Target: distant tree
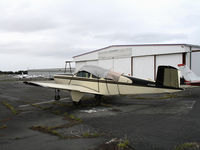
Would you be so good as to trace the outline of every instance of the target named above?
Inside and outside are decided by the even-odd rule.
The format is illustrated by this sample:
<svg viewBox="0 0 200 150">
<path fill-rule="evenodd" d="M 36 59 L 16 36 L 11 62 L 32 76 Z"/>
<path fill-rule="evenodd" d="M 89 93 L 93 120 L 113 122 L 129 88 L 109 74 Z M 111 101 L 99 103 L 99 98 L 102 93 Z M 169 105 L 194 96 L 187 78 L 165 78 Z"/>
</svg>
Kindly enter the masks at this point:
<svg viewBox="0 0 200 150">
<path fill-rule="evenodd" d="M 29 72 L 21 70 L 20 70 L 13 73 L 16 74 L 23 74 L 21 73 L 26 74 Z"/>
<path fill-rule="evenodd" d="M 26 74 L 29 72 L 21 70 L 19 71 L 14 71 L 16 72 L 10 71 L 0 71 L 0 74 L 23 74 L 21 73 Z"/>
</svg>

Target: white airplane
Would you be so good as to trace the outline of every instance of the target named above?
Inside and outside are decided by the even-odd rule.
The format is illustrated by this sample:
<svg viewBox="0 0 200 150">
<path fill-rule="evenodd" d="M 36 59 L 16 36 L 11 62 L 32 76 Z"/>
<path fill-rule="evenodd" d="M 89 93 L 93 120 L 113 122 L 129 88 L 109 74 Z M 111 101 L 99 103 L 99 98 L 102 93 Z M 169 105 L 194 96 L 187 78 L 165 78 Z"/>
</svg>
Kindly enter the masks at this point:
<svg viewBox="0 0 200 150">
<path fill-rule="evenodd" d="M 182 75 L 185 81 L 185 82 L 187 85 L 200 86 L 200 77 L 198 76 L 193 72 L 185 65 L 184 64 L 180 64 L 178 65 L 180 72 L 181 70 L 181 75 Z"/>
<path fill-rule="evenodd" d="M 60 99 L 59 90 L 66 90 L 70 91 L 71 98 L 74 104 L 79 104 L 81 100 L 85 93 L 94 94 L 97 101 L 100 102 L 101 96 L 114 95 L 128 95 L 137 94 L 160 93 L 165 93 L 165 92 L 169 93 L 181 91 L 180 84 L 180 79 L 179 72 L 176 68 L 169 66 L 158 66 L 157 80 L 154 82 L 133 77 L 124 75 L 100 67 L 88 65 L 83 67 L 73 75 L 69 76 L 64 74 L 56 75 L 54 77 L 54 83 L 46 82 L 24 82 L 27 84 L 55 89 L 55 99 L 58 100 Z"/>
<path fill-rule="evenodd" d="M 23 71 L 22 74 L 14 76 L 16 78 L 20 78 L 21 79 L 26 78 L 30 78 L 30 76 L 26 74 L 23 74 Z"/>
</svg>

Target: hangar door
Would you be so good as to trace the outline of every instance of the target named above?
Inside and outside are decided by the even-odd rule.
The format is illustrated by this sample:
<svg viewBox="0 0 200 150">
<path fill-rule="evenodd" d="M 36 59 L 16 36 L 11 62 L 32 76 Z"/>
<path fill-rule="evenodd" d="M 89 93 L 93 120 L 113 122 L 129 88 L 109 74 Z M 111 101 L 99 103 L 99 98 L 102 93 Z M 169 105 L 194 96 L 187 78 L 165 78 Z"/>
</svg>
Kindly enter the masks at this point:
<svg viewBox="0 0 200 150">
<path fill-rule="evenodd" d="M 154 56 L 143 56 L 139 57 L 133 57 L 132 60 L 132 68 L 133 76 L 136 77 L 144 79 L 147 79 L 154 80 Z"/>
<path fill-rule="evenodd" d="M 199 77 L 200 75 L 200 66 L 199 68 L 200 64 L 200 58 L 199 60 L 200 56 L 200 52 L 192 52 L 192 58 L 191 67 L 192 71 L 198 75 Z"/>
<path fill-rule="evenodd" d="M 114 60 L 112 59 L 102 59 L 104 60 L 99 60 L 98 63 L 99 66 L 106 69 L 110 69 L 113 70 L 114 68 Z"/>
<path fill-rule="evenodd" d="M 182 57 L 183 57 L 182 54 L 173 54 L 169 55 L 160 55 L 156 56 L 156 73 L 157 71 L 157 67 L 160 65 L 168 65 L 178 68 L 177 64 L 178 66 L 178 64 L 182 64 L 182 60 L 183 62 Z"/>
<path fill-rule="evenodd" d="M 122 73 L 126 75 L 130 75 L 131 73 L 131 58 L 130 57 L 128 58 L 122 58 L 114 59 L 114 71 L 117 72 Z"/>
</svg>

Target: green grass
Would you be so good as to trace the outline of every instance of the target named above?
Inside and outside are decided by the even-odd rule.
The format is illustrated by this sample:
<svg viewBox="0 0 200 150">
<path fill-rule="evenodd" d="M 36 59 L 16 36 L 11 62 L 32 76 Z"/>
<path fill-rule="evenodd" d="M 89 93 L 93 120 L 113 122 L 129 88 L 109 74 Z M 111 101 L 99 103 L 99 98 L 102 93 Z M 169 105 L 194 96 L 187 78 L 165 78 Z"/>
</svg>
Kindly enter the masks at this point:
<svg viewBox="0 0 200 150">
<path fill-rule="evenodd" d="M 73 121 L 81 122 L 84 121 L 80 118 L 75 117 L 73 114 L 69 114 L 66 112 L 62 115 L 64 115 L 64 119 L 66 120 Z"/>
<path fill-rule="evenodd" d="M 92 133 L 86 132 L 84 133 L 80 136 L 87 138 L 93 138 L 101 136 L 101 135 L 95 132 L 96 133 Z"/>
<path fill-rule="evenodd" d="M 51 106 L 43 107 L 37 104 L 33 104 L 29 103 L 28 104 L 34 107 L 45 111 L 46 110 L 50 110 L 54 107 Z"/>
<path fill-rule="evenodd" d="M 61 125 L 59 126 L 52 127 L 40 126 L 34 126 L 30 127 L 30 129 L 44 133 L 45 133 L 59 137 L 61 139 L 65 139 L 76 138 L 80 138 L 80 137 L 73 135 L 63 135 L 56 130 L 57 129 L 67 128 L 71 126 L 69 125 Z"/>
<path fill-rule="evenodd" d="M 5 101 L 2 101 L 2 104 L 8 108 L 14 115 L 17 115 L 19 112 L 18 111 L 14 109 L 14 107 Z"/>
<path fill-rule="evenodd" d="M 132 96 L 131 95 L 127 97 L 135 99 L 148 100 L 162 100 L 176 98 L 180 97 L 181 96 L 177 95 L 170 93 L 172 94 L 168 94 L 162 95 L 158 97 L 148 97 L 150 96 L 146 97 L 137 97 L 136 95 Z"/>
<path fill-rule="evenodd" d="M 184 143 L 175 147 L 174 150 L 198 150 L 200 147 L 200 145 L 198 143 L 194 142 L 186 142 L 188 143 Z"/>
<path fill-rule="evenodd" d="M 1 125 L 0 128 L 0 129 L 4 129 L 7 128 L 7 125 L 3 124 L 5 125 Z"/>
<path fill-rule="evenodd" d="M 60 136 L 58 137 L 62 136 L 55 130 L 50 127 L 42 126 L 32 126 L 30 129 L 39 131 L 45 133 L 52 134 L 50 135 Z"/>
<path fill-rule="evenodd" d="M 62 113 L 58 110 L 55 110 L 51 112 L 56 115 L 60 115 Z"/>
<path fill-rule="evenodd" d="M 117 145 L 119 148 L 123 150 L 123 149 L 128 148 L 129 143 L 130 144 L 129 140 L 125 139 L 127 140 L 124 140 L 120 141 Z"/>
</svg>

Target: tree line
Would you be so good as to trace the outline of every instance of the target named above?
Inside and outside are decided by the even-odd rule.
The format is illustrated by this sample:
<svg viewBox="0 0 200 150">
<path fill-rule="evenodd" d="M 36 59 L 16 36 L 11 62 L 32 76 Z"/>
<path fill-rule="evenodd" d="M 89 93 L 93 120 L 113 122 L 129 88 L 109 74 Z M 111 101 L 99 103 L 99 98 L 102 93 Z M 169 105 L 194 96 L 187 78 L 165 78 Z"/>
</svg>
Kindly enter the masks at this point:
<svg viewBox="0 0 200 150">
<path fill-rule="evenodd" d="M 26 74 L 29 72 L 21 70 L 19 71 L 14 71 L 16 72 L 12 71 L 0 71 L 0 74 L 8 74 L 6 75 L 15 74 L 23 74 L 21 73 Z"/>
</svg>

